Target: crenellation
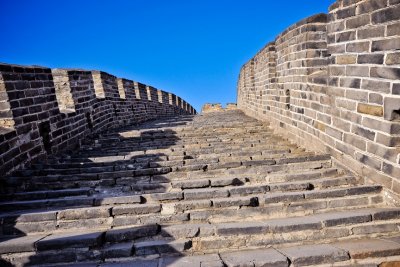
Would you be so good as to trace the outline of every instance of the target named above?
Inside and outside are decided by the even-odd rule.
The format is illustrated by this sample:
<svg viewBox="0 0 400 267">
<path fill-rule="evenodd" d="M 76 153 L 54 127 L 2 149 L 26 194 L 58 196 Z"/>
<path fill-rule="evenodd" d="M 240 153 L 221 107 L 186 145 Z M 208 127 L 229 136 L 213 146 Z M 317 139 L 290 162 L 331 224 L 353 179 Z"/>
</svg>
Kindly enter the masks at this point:
<svg viewBox="0 0 400 267">
<path fill-rule="evenodd" d="M 39 160 L 46 160 L 46 156 L 78 147 L 87 136 L 99 133 L 108 129 L 145 121 L 151 119 L 182 114 L 195 114 L 196 110 L 173 105 L 166 101 L 159 102 L 158 92 L 164 95 L 163 99 L 168 99 L 168 93 L 156 89 L 150 86 L 124 79 L 120 79 L 105 72 L 68 69 L 58 69 L 0 64 L 0 128 L 0 141 L 0 160 L 1 164 L 0 173 L 5 174 Z M 142 94 L 149 92 L 149 95 Z"/>
</svg>

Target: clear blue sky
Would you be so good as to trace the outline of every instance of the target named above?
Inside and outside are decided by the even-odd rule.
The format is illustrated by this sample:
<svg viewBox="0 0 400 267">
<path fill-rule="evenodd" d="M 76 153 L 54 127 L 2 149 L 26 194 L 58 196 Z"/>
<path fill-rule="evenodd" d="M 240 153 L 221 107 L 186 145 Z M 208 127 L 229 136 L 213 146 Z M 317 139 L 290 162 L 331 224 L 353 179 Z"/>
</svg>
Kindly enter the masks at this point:
<svg viewBox="0 0 400 267">
<path fill-rule="evenodd" d="M 223 103 L 236 101 L 236 84 L 240 67 L 268 42 L 288 26 L 308 16 L 322 12 L 327 12 L 328 7 L 335 0 L 283 0 L 279 1 L 263 0 L 78 0 L 0 0 L 0 62 L 28 65 L 41 65 L 51 67 L 59 67 L 94 69 L 102 70 L 117 76 L 139 81 L 176 94 L 187 100 L 198 110 L 206 102 L 219 102 Z"/>
</svg>

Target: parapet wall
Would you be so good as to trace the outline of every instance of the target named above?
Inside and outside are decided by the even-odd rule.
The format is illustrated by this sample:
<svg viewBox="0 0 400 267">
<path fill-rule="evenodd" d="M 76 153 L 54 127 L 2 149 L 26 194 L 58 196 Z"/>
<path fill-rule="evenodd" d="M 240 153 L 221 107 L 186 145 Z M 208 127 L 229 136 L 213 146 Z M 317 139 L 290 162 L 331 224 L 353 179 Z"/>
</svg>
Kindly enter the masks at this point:
<svg viewBox="0 0 400 267">
<path fill-rule="evenodd" d="M 243 66 L 239 74 L 237 97 L 238 108 L 251 116 L 270 121 L 275 130 L 307 148 L 331 153 L 337 160 L 349 167 L 366 179 L 384 185 L 388 192 L 400 194 L 400 0 L 339 0 L 331 6 L 328 14 L 319 14 L 303 20 L 287 29 L 272 42 L 267 45 Z"/>
<path fill-rule="evenodd" d="M 45 160 L 47 156 L 77 147 L 86 136 L 98 133 L 104 130 L 121 126 L 138 123 L 155 118 L 175 116 L 181 114 L 196 114 L 196 110 L 185 101 L 173 94 L 130 80 L 118 78 L 105 72 L 64 69 L 55 69 L 0 64 L 0 174 L 3 175 L 38 160 Z"/>
<path fill-rule="evenodd" d="M 227 103 L 225 108 L 224 109 L 220 103 L 207 103 L 203 105 L 202 110 L 201 112 L 203 113 L 218 112 L 231 110 L 235 110 L 237 109 L 237 105 L 234 103 Z"/>
</svg>

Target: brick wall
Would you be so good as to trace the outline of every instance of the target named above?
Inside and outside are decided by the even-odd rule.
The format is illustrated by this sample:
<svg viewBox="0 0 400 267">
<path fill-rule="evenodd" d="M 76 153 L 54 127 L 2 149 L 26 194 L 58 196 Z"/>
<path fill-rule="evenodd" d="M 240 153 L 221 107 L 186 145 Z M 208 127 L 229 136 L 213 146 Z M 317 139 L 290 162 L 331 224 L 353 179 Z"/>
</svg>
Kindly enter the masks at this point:
<svg viewBox="0 0 400 267">
<path fill-rule="evenodd" d="M 112 128 L 137 123 L 156 118 L 174 116 L 181 114 L 196 114 L 195 109 L 179 98 L 179 104 L 185 103 L 185 107 L 179 106 L 177 101 L 170 101 L 178 98 L 174 95 L 140 83 L 118 78 L 105 72 L 64 69 L 54 69 L 0 64 L 0 175 L 4 175 L 33 161 L 44 160 L 49 155 L 78 147 L 83 139 L 88 136 Z"/>
<path fill-rule="evenodd" d="M 251 116 L 270 121 L 273 128 L 280 133 L 310 149 L 330 152 L 336 159 L 351 168 L 366 179 L 384 185 L 388 193 L 400 193 L 400 0 L 339 0 L 331 6 L 328 14 L 319 14 L 303 20 L 287 29 L 258 53 L 241 68 L 238 83 L 238 107 Z"/>
</svg>

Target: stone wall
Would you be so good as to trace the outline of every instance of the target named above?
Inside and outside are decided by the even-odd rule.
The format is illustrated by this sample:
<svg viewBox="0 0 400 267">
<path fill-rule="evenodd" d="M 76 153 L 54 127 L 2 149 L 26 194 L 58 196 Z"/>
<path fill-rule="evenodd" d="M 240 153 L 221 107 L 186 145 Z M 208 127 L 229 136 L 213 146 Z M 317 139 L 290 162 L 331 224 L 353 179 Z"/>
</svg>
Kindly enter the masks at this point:
<svg viewBox="0 0 400 267">
<path fill-rule="evenodd" d="M 237 109 L 237 105 L 234 103 L 227 103 L 225 108 L 224 109 L 220 103 L 207 103 L 203 105 L 202 110 L 201 112 L 204 113 L 214 112 L 218 112 L 230 110 L 235 110 Z"/>
<path fill-rule="evenodd" d="M 4 175 L 33 161 L 45 160 L 47 156 L 53 154 L 77 147 L 86 136 L 111 128 L 137 123 L 156 118 L 175 116 L 181 114 L 196 114 L 195 109 L 180 98 L 172 94 L 140 83 L 118 78 L 105 72 L 64 69 L 53 69 L 31 66 L 33 67 L 0 64 L 0 174 Z"/>
<path fill-rule="evenodd" d="M 243 66 L 240 72 L 237 91 L 239 108 L 249 115 L 269 121 L 275 130 L 307 148 L 331 153 L 336 159 L 370 181 L 384 185 L 388 193 L 400 193 L 400 0 L 339 0 L 331 6 L 328 14 L 320 14 L 300 21 L 286 30 L 259 52 Z"/>
</svg>

